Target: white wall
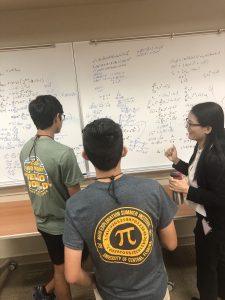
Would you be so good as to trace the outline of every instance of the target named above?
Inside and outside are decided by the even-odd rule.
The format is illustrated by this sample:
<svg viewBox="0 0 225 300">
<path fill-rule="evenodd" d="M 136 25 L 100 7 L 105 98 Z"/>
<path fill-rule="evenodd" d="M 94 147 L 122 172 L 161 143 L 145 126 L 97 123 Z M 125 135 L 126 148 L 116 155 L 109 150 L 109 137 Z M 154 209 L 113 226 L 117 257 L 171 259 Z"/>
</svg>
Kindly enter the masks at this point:
<svg viewBox="0 0 225 300">
<path fill-rule="evenodd" d="M 103 5 L 96 0 L 96 4 L 89 4 L 84 0 L 85 4 L 81 5 L 43 9 L 8 11 L 0 11 L 0 47 L 60 42 L 84 40 L 119 37 L 155 34 L 173 32 L 214 29 L 225 27 L 225 20 L 224 16 L 225 6 L 225 1 L 221 0 L 191 0 L 187 1 L 173 0 L 140 0 L 107 2 Z"/>
</svg>

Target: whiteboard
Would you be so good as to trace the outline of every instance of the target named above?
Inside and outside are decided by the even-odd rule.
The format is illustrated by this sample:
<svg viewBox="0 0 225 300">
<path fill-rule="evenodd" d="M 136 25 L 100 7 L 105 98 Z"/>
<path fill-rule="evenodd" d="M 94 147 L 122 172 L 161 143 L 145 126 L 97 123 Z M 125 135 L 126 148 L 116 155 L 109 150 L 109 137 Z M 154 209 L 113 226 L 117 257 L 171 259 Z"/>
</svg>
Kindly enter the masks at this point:
<svg viewBox="0 0 225 300">
<path fill-rule="evenodd" d="M 185 36 L 173 38 L 162 38 L 147 40 L 126 41 L 91 44 L 87 42 L 74 43 L 78 84 L 79 88 L 79 95 L 82 106 L 84 125 L 97 118 L 110 117 L 121 125 L 124 133 L 124 142 L 129 151 L 127 157 L 122 160 L 122 168 L 128 171 L 165 169 L 172 166 L 164 156 L 164 150 L 172 144 L 176 145 L 179 157 L 188 160 L 193 150 L 194 143 L 188 140 L 185 125 L 185 120 L 192 106 L 200 102 L 211 101 L 219 102 L 225 109 L 225 34 L 211 34 L 211 35 Z M 91 171 L 95 170 L 91 167 Z"/>
<path fill-rule="evenodd" d="M 85 172 L 85 166 L 80 154 L 82 147 L 81 129 L 78 102 L 77 88 L 72 43 L 68 44 L 58 44 L 50 48 L 38 48 L 14 51 L 0 52 L 0 118 L 1 122 L 0 131 L 0 157 L 1 161 L 0 168 L 0 186 L 24 184 L 19 159 L 19 154 L 22 147 L 26 141 L 36 134 L 36 129 L 30 117 L 28 110 L 28 103 L 40 94 L 51 94 L 55 96 L 59 99 L 63 106 L 66 117 L 60 134 L 56 134 L 56 140 L 65 144 L 73 148 L 77 157 L 81 170 Z"/>
</svg>

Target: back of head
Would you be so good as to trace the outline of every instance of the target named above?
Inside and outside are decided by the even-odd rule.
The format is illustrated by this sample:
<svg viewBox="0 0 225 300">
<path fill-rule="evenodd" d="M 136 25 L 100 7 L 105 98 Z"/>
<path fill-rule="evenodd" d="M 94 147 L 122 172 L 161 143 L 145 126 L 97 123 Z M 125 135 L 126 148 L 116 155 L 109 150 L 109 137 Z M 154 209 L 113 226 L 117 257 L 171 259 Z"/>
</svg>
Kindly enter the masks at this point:
<svg viewBox="0 0 225 300">
<path fill-rule="evenodd" d="M 34 123 L 37 128 L 43 130 L 52 126 L 53 124 L 54 119 L 57 115 L 59 112 L 59 114 L 63 114 L 63 109 L 61 104 L 57 98 L 51 95 L 42 95 L 37 97 L 29 103 L 29 112 Z"/>
<path fill-rule="evenodd" d="M 123 148 L 123 138 L 122 131 L 119 124 L 115 123 L 113 120 L 107 118 L 103 118 L 94 121 L 88 124 L 83 130 L 83 142 L 84 150 L 88 158 L 93 164 L 97 169 L 104 171 L 108 171 L 116 167 L 121 159 Z"/>
<path fill-rule="evenodd" d="M 224 113 L 222 107 L 218 104 L 214 102 L 203 102 L 205 103 L 200 103 L 194 106 L 191 110 L 191 111 L 197 118 L 201 126 L 208 126 L 212 127 L 212 131 L 208 136 L 208 138 L 212 144 L 213 143 L 215 139 L 223 139 L 225 135 L 224 132 Z"/>
<path fill-rule="evenodd" d="M 205 146 L 198 163 L 195 174 L 195 179 L 202 175 L 205 171 L 204 164 L 205 158 L 207 157 L 208 151 L 213 144 L 213 148 L 217 154 L 210 158 L 220 162 L 221 168 L 221 174 L 223 173 L 225 166 L 225 142 L 224 119 L 224 113 L 222 107 L 218 104 L 214 102 L 206 102 L 195 105 L 191 110 L 191 111 L 197 118 L 200 125 L 205 127 L 209 126 L 212 128 L 211 132 L 207 136 Z"/>
</svg>

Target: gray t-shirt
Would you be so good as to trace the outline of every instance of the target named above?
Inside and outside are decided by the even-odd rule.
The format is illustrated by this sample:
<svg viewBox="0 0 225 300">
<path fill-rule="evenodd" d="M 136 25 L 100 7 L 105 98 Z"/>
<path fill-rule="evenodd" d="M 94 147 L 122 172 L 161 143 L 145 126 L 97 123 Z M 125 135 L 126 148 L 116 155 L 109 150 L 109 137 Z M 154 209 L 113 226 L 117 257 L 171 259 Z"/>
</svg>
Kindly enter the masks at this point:
<svg viewBox="0 0 225 300">
<path fill-rule="evenodd" d="M 36 139 L 35 154 L 33 148 L 34 142 L 34 138 L 32 138 L 22 148 L 20 155 L 20 160 L 25 181 L 32 204 L 33 209 L 36 219 L 38 229 L 54 235 L 59 235 L 63 234 L 64 228 L 64 224 L 66 201 L 69 197 L 68 188 L 74 186 L 83 180 L 83 176 L 79 168 L 73 149 L 67 146 L 50 139 Z"/>
<path fill-rule="evenodd" d="M 154 180 L 140 178 L 123 175 L 120 179 L 114 181 L 115 187 L 115 194 L 119 200 L 119 204 L 109 195 L 108 191 L 109 183 L 96 182 L 74 196 L 70 198 L 67 204 L 64 237 L 64 244 L 69 248 L 83 250 L 83 240 L 88 246 L 94 265 L 96 280 L 98 289 L 103 299 L 112 300 L 128 299 L 143 300 L 162 300 L 165 295 L 167 286 L 167 277 L 163 261 L 161 249 L 158 238 L 157 231 L 164 228 L 170 224 L 176 212 L 176 206 L 169 198 L 161 186 Z"/>
</svg>

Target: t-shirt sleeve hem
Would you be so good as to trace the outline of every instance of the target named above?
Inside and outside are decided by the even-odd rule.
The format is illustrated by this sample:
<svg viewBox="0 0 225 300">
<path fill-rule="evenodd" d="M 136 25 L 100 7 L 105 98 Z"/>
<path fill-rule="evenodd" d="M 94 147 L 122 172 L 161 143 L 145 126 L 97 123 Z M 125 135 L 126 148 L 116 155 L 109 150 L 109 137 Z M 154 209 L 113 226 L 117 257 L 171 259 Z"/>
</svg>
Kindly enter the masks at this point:
<svg viewBox="0 0 225 300">
<path fill-rule="evenodd" d="M 81 177 L 75 179 L 77 180 L 72 183 L 67 183 L 65 182 L 66 187 L 72 187 L 78 184 L 84 180 L 84 177 L 83 176 L 79 176 Z"/>
<path fill-rule="evenodd" d="M 162 230 L 163 229 L 170 225 L 171 223 L 174 219 L 174 217 L 172 218 L 165 223 L 159 226 L 158 229 Z M 174 214 L 174 216 L 175 216 L 175 215 Z"/>
<path fill-rule="evenodd" d="M 70 249 L 74 250 L 78 250 L 82 251 L 83 249 L 84 248 L 80 245 L 81 246 L 75 246 L 71 244 L 66 242 L 66 244 L 64 241 L 64 246 Z"/>
</svg>

